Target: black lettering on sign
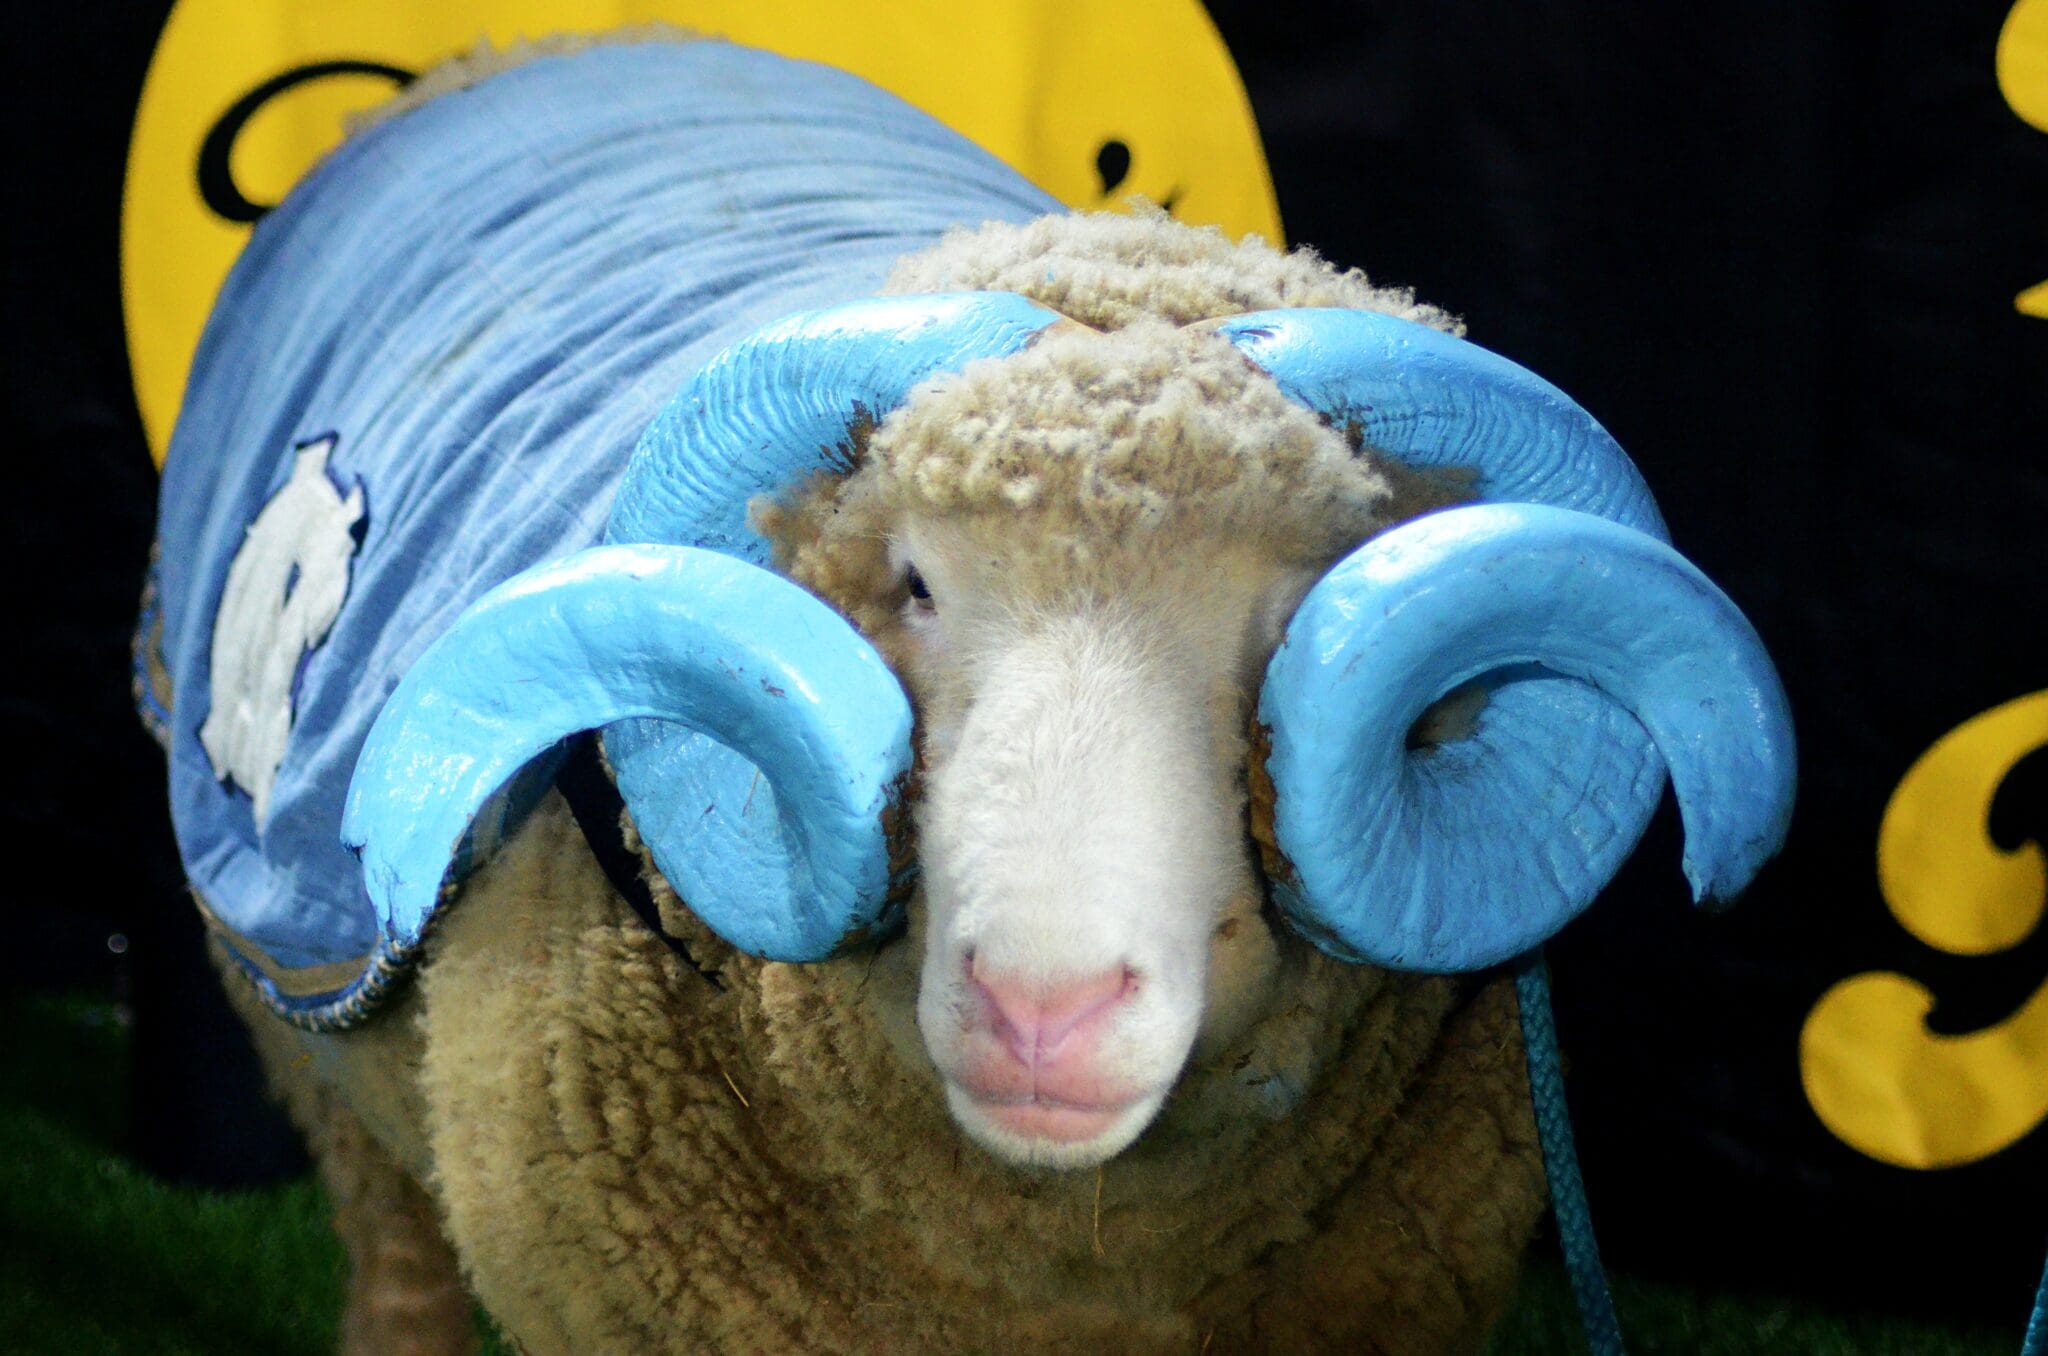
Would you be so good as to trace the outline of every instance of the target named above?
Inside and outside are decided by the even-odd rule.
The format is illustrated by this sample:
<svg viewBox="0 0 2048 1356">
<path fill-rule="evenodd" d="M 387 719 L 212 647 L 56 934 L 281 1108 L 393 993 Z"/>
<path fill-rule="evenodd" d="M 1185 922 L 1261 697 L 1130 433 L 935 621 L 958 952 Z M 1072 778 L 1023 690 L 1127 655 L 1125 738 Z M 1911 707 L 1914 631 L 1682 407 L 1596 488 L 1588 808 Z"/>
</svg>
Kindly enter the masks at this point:
<svg viewBox="0 0 2048 1356">
<path fill-rule="evenodd" d="M 1095 161 L 1095 169 L 1101 185 L 1101 197 L 1107 198 L 1128 180 L 1132 166 L 1132 152 L 1125 141 L 1112 138 L 1102 143 L 1098 150 Z M 1172 214 L 1183 192 L 1181 187 L 1175 186 L 1159 204 L 1168 214 Z"/>
<path fill-rule="evenodd" d="M 259 110 L 273 98 L 306 83 L 339 75 L 365 75 L 389 78 L 398 89 L 414 80 L 416 73 L 376 61 L 336 60 L 298 66 L 262 82 L 234 102 L 210 128 L 200 147 L 196 165 L 197 186 L 203 201 L 212 212 L 226 221 L 253 225 L 275 205 L 253 203 L 233 181 L 231 158 L 236 139 Z"/>
<path fill-rule="evenodd" d="M 1097 174 L 1102 184 L 1102 194 L 1106 196 L 1113 192 L 1128 176 L 1131 164 L 1130 150 L 1122 140 L 1112 139 L 1103 143 L 1097 154 L 1096 161 Z"/>
</svg>

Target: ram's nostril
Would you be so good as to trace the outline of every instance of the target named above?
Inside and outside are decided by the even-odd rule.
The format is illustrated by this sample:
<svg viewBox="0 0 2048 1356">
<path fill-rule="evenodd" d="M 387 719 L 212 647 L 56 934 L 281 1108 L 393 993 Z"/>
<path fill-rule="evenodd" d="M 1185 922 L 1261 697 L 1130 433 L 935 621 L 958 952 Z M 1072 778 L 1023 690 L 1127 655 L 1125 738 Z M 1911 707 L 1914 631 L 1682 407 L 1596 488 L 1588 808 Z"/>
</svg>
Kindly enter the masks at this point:
<svg viewBox="0 0 2048 1356">
<path fill-rule="evenodd" d="M 1048 1064 L 1080 1054 L 1089 1047 L 1108 1017 L 1135 993 L 1138 983 L 1137 973 L 1125 964 L 1080 979 L 1049 981 L 1040 976 L 988 973 L 979 964 L 969 963 L 969 977 L 982 1002 L 988 1028 L 1003 1041 L 1020 1061 L 1029 1064 Z"/>
</svg>

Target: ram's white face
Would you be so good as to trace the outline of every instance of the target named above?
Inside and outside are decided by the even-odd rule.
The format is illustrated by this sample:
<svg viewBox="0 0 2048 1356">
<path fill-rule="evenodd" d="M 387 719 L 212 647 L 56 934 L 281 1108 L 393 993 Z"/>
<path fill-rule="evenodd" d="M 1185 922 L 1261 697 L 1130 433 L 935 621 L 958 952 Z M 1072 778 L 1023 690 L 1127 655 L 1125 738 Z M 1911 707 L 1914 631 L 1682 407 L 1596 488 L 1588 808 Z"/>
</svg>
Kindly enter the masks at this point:
<svg viewBox="0 0 2048 1356">
<path fill-rule="evenodd" d="M 1217 541 L 1151 542 L 1125 560 L 1092 559 L 1084 586 L 1049 581 L 1046 554 L 1024 561 L 1004 535 L 957 525 L 906 530 L 892 545 L 892 563 L 905 580 L 903 669 L 918 702 L 926 773 L 918 821 L 924 914 L 917 1023 L 957 1123 L 975 1140 L 1012 1162 L 1068 1167 L 1095 1164 L 1123 1150 L 1156 1116 L 1199 1040 L 1224 1041 L 1263 1008 L 1275 961 L 1245 826 L 1246 739 L 1259 676 L 1310 576 Z"/>
</svg>

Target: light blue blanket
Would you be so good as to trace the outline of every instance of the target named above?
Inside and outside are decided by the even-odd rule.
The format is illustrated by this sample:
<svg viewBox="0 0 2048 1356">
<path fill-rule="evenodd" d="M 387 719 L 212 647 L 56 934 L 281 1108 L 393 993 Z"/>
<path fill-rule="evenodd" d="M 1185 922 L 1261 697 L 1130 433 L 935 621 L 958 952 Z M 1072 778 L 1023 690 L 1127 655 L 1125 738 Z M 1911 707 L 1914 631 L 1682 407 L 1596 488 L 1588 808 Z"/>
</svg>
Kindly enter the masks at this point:
<svg viewBox="0 0 2048 1356">
<path fill-rule="evenodd" d="M 893 260 L 957 224 L 1034 218 L 1059 205 L 991 157 L 900 101 L 845 73 L 716 42 L 610 45 L 533 61 L 375 127 L 336 150 L 260 225 L 221 292 L 197 354 L 162 482 L 155 608 L 143 634 L 174 695 L 167 711 L 143 699 L 169 744 L 172 810 L 186 869 L 220 932 L 274 1005 L 303 1019 L 345 1021 L 377 934 L 357 865 L 337 835 L 356 754 L 386 697 L 416 656 L 486 589 L 525 568 L 600 541 L 618 478 L 639 435 L 697 365 L 740 335 L 785 314 L 873 293 Z"/>
</svg>

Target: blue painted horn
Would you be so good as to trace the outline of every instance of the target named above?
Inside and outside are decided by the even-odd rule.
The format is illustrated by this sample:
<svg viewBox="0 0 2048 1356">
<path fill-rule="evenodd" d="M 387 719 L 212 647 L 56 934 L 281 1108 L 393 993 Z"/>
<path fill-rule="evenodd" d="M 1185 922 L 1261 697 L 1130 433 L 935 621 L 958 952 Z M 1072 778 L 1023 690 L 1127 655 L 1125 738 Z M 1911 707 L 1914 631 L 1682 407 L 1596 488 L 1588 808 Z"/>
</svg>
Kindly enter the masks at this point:
<svg viewBox="0 0 2048 1356">
<path fill-rule="evenodd" d="M 874 649 L 831 609 L 767 569 L 770 547 L 747 525 L 748 500 L 781 491 L 822 469 L 847 467 L 861 423 L 879 420 L 924 379 L 1019 350 L 1059 316 L 1011 293 L 962 293 L 876 299 L 798 315 L 760 329 L 710 360 L 643 434 L 621 483 L 603 545 L 525 572 L 483 596 L 419 657 L 383 708 L 354 770 L 344 822 L 387 938 L 401 956 L 416 947 L 478 814 L 521 768 L 571 734 L 600 727 L 626 803 L 658 866 L 704 921 L 739 948 L 774 960 L 816 961 L 897 922 L 909 864 L 891 842 L 911 758 L 912 713 L 901 687 Z"/>
<path fill-rule="evenodd" d="M 1278 903 L 1295 928 L 1333 956 L 1395 968 L 1450 974 L 1503 962 L 1540 944 L 1590 903 L 1640 839 L 1670 771 L 1687 833 L 1685 869 L 1697 900 L 1733 897 L 1782 843 L 1789 821 L 1796 759 L 1786 698 L 1757 636 L 1727 597 L 1666 544 L 1663 522 L 1639 473 L 1597 422 L 1561 391 L 1500 356 L 1423 326 L 1368 312 L 1304 309 L 1240 315 L 1216 328 L 1288 393 L 1388 456 L 1415 467 L 1469 470 L 1482 503 L 1430 515 L 1373 538 L 1320 579 L 1296 613 L 1264 679 L 1258 717 L 1268 736 L 1273 848 L 1268 863 Z M 1413 722 L 1446 691 L 1477 680 L 1490 690 L 1473 733 L 1431 748 L 1408 748 Z"/>
</svg>

